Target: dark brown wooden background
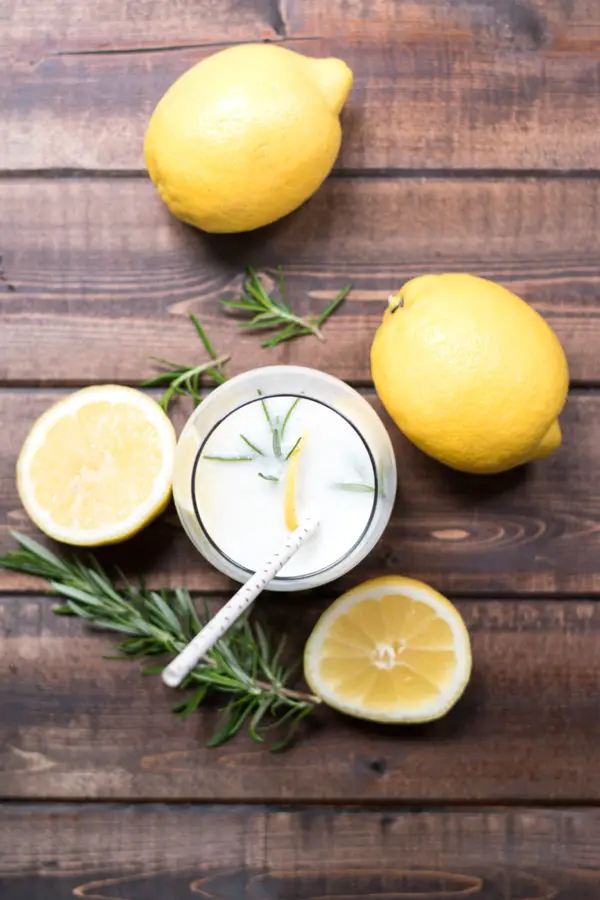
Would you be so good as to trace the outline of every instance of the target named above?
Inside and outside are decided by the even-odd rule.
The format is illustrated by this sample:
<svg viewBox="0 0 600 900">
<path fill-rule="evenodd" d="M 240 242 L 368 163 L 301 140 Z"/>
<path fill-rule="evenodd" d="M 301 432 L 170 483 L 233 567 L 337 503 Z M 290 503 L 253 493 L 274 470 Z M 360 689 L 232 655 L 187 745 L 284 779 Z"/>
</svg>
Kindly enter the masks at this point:
<svg viewBox="0 0 600 900">
<path fill-rule="evenodd" d="M 220 352 L 233 353 L 232 372 L 270 361 L 315 364 L 370 392 L 368 349 L 389 291 L 425 271 L 466 270 L 499 280 L 531 302 L 553 325 L 568 351 L 573 387 L 563 419 L 564 447 L 548 461 L 489 480 L 451 474 L 412 449 L 391 426 L 399 463 L 398 501 L 390 528 L 374 553 L 344 584 L 392 570 L 424 578 L 456 600 L 473 635 L 474 677 L 461 704 L 438 724 L 403 730 L 380 728 L 321 711 L 295 750 L 273 757 L 244 737 L 218 750 L 205 750 L 211 714 L 179 722 L 169 713 L 170 695 L 157 680 L 140 678 L 136 665 L 103 660 L 112 640 L 89 632 L 80 622 L 56 618 L 38 584 L 4 573 L 0 578 L 0 896 L 8 900 L 59 900 L 75 897 L 180 900 L 196 893 L 225 900 L 473 897 L 477 899 L 600 898 L 600 14 L 599 0 L 86 0 L 4 0 L 0 13 L 0 302 L 2 306 L 0 366 L 0 550 L 10 548 L 9 528 L 33 532 L 15 495 L 14 464 L 22 440 L 35 416 L 67 389 L 96 382 L 136 383 L 151 373 L 150 354 L 193 362 L 200 353 L 186 314 L 199 314 Z M 172 220 L 146 178 L 140 149 L 152 106 L 175 77 L 220 46 L 250 40 L 274 40 L 311 55 L 341 55 L 355 71 L 355 85 L 343 116 L 344 144 L 332 178 L 302 210 L 266 230 L 245 237 L 209 238 Z M 282 263 L 301 310 L 317 309 L 350 277 L 356 289 L 329 327 L 326 345 L 305 338 L 265 356 L 255 336 L 240 337 L 219 308 L 217 296 L 236 287 L 246 262 L 269 274 Z M 139 538 L 106 556 L 163 584 L 185 583 L 220 600 L 231 587 L 193 552 L 171 511 Z M 263 602 L 276 627 L 292 629 L 297 647 L 340 584 L 318 594 Z"/>
</svg>

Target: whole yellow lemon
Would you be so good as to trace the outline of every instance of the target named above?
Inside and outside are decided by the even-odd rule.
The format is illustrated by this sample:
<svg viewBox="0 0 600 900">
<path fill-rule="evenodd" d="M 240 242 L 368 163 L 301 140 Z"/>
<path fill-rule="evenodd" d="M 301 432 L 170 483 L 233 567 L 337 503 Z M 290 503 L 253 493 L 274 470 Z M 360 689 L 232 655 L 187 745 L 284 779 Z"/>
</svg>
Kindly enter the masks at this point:
<svg viewBox="0 0 600 900">
<path fill-rule="evenodd" d="M 410 281 L 391 300 L 374 340 L 371 353 L 372 374 L 377 393 L 397 425 L 412 442 L 429 455 L 458 470 L 475 473 L 497 473 L 529 461 L 545 457 L 561 444 L 561 433 L 557 418 L 563 407 L 568 389 L 568 369 L 564 352 L 553 330 L 528 304 L 502 286 L 468 274 L 423 275 Z"/>
<path fill-rule="evenodd" d="M 186 72 L 170 87 L 153 112 L 145 138 L 144 151 L 149 174 L 167 206 L 176 217 L 210 233 L 246 232 L 274 221 L 299 207 L 323 182 L 337 157 L 341 140 L 339 114 L 352 84 L 352 72 L 342 60 L 309 58 L 276 45 L 251 44 L 232 47 L 212 55 Z"/>
</svg>

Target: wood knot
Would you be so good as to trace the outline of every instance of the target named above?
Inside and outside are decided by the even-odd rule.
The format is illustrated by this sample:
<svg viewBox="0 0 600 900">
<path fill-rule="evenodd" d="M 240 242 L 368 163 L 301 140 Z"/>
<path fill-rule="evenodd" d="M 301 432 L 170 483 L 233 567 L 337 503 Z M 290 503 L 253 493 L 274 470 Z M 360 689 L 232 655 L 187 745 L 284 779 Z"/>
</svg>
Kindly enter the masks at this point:
<svg viewBox="0 0 600 900">
<path fill-rule="evenodd" d="M 387 773 L 387 765 L 384 759 L 375 759 L 368 762 L 368 768 L 377 775 L 382 776 Z"/>
</svg>

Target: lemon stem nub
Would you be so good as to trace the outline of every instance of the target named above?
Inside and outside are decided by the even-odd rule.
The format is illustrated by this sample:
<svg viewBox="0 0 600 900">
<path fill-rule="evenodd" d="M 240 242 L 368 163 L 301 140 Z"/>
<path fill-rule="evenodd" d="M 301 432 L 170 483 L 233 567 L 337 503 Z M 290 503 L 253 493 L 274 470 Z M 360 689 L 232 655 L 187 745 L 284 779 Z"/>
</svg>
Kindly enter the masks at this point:
<svg viewBox="0 0 600 900">
<path fill-rule="evenodd" d="M 392 314 L 397 311 L 397 309 L 404 307 L 404 300 L 401 294 L 394 295 L 390 295 L 388 299 L 388 308 Z"/>
</svg>

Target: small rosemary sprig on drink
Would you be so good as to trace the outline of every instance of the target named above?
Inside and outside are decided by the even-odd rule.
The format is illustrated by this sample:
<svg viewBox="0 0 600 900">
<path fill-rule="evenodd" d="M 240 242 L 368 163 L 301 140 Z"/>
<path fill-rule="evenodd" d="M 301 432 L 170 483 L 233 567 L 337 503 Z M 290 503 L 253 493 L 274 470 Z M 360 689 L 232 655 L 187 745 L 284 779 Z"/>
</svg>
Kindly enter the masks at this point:
<svg viewBox="0 0 600 900">
<path fill-rule="evenodd" d="M 283 442 L 287 425 L 294 410 L 302 397 L 295 398 L 281 421 L 280 416 L 272 417 L 262 392 L 259 388 L 258 393 L 263 411 L 271 433 L 271 447 L 272 457 L 277 463 L 287 462 L 299 446 L 303 436 L 299 436 L 289 451 L 284 453 Z M 240 433 L 241 440 L 256 454 L 252 457 L 246 454 L 232 455 L 214 455 L 202 454 L 202 459 L 225 462 L 243 462 L 252 461 L 260 457 L 267 458 L 269 454 L 256 445 L 245 435 Z M 279 482 L 279 476 L 269 473 L 257 472 L 258 477 L 266 481 Z"/>
<path fill-rule="evenodd" d="M 311 334 L 322 340 L 324 339 L 321 329 L 322 325 L 339 306 L 352 288 L 350 283 L 343 287 L 319 314 L 302 317 L 295 314 L 288 301 L 282 269 L 278 268 L 278 297 L 269 294 L 254 269 L 250 265 L 246 269 L 247 274 L 241 296 L 233 300 L 221 299 L 221 304 L 228 309 L 251 315 L 250 321 L 240 324 L 239 328 L 252 329 L 280 329 L 260 345 L 264 348 L 273 347 L 282 342 L 304 335 Z"/>
<path fill-rule="evenodd" d="M 200 389 L 200 376 L 206 374 L 210 376 L 216 384 L 221 384 L 227 379 L 222 368 L 230 357 L 217 354 L 203 326 L 192 313 L 190 319 L 206 351 L 210 357 L 210 361 L 191 367 L 155 357 L 153 359 L 166 369 L 162 373 L 142 383 L 142 387 L 149 387 L 168 386 L 159 402 L 166 413 L 170 402 L 176 395 L 188 395 L 192 397 L 195 407 L 201 402 Z"/>
<path fill-rule="evenodd" d="M 333 488 L 350 492 L 374 493 L 375 487 L 369 484 L 356 482 L 357 483 L 349 482 L 337 482 L 332 484 Z"/>
<path fill-rule="evenodd" d="M 93 556 L 82 559 L 74 556 L 69 559 L 58 556 L 27 536 L 12 533 L 20 548 L 0 558 L 0 567 L 42 577 L 48 580 L 53 591 L 65 600 L 64 605 L 55 609 L 55 613 L 78 616 L 96 627 L 125 634 L 127 638 L 116 648 L 122 656 L 132 658 L 153 658 L 166 654 L 172 658 L 195 636 L 210 617 L 207 610 L 199 614 L 188 591 L 183 588 L 171 590 L 150 590 L 142 584 L 134 585 L 122 577 L 123 586 L 118 588 Z M 243 619 L 238 621 L 195 668 L 181 686 L 189 691 L 172 709 L 184 717 L 193 712 L 207 699 L 229 697 L 208 746 L 217 746 L 232 738 L 245 724 L 252 739 L 262 743 L 270 729 L 284 729 L 283 737 L 271 745 L 271 750 L 280 750 L 289 743 L 300 723 L 320 701 L 316 696 L 291 689 L 287 686 L 295 667 L 289 668 L 282 663 L 284 639 L 274 646 L 260 624 Z M 145 671 L 158 674 L 165 667 L 161 664 Z"/>
</svg>

